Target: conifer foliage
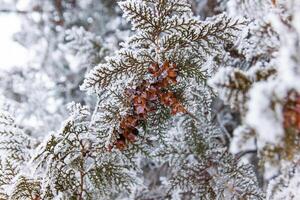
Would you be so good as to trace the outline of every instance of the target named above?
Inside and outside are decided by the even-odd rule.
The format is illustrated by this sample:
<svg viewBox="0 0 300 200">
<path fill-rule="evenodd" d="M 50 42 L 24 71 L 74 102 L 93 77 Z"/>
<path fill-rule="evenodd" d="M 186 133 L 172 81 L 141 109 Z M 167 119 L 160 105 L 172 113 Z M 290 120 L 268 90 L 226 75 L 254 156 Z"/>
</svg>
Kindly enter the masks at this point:
<svg viewBox="0 0 300 200">
<path fill-rule="evenodd" d="M 106 97 L 107 101 L 102 101 L 99 109 L 109 110 L 111 115 L 115 115 L 112 120 L 107 122 L 110 133 L 105 130 L 107 136 L 113 135 L 119 124 L 123 113 L 145 115 L 147 110 L 152 109 L 147 107 L 146 99 L 159 98 L 163 106 L 171 107 L 171 113 L 175 114 L 178 112 L 188 113 L 178 99 L 185 98 L 183 94 L 183 88 L 187 86 L 190 80 L 195 80 L 199 87 L 205 87 L 205 81 L 208 75 L 207 69 L 202 67 L 207 61 L 209 56 L 217 57 L 222 50 L 224 44 L 234 40 L 234 33 L 238 30 L 242 23 L 222 15 L 213 20 L 205 22 L 201 21 L 192 15 L 189 4 L 185 1 L 124 1 L 119 3 L 124 12 L 124 16 L 131 22 L 134 29 L 136 29 L 135 34 L 125 42 L 115 56 L 109 57 L 107 63 L 96 66 L 88 75 L 82 87 L 85 90 L 99 94 L 113 96 L 118 99 L 119 103 L 113 102 L 112 104 L 111 98 Z M 125 93 L 140 93 L 140 96 L 129 97 Z M 153 107 L 154 114 L 160 109 Z M 142 93 L 145 92 L 151 93 L 150 96 Z M 129 101 L 132 97 L 133 102 Z M 133 107 L 129 106 L 133 103 Z"/>
<path fill-rule="evenodd" d="M 299 13 L 295 10 L 299 9 L 299 1 L 288 0 L 289 1 L 245 1 L 241 4 L 244 8 L 243 12 L 233 9 L 232 15 L 243 15 L 250 20 L 248 27 L 248 34 L 236 50 L 244 55 L 230 63 L 230 67 L 226 66 L 218 72 L 214 78 L 210 81 L 211 85 L 221 94 L 220 96 L 226 104 L 231 106 L 231 108 L 240 110 L 242 121 L 241 125 L 234 131 L 230 149 L 233 153 L 245 155 L 247 151 L 250 155 L 249 161 L 256 157 L 261 160 L 260 165 L 257 165 L 257 173 L 262 185 L 269 188 L 267 195 L 267 199 L 297 199 L 297 190 L 294 184 L 297 178 L 295 178 L 299 164 L 299 129 L 298 125 L 299 119 L 298 105 L 299 93 L 299 87 L 296 80 L 300 80 L 298 72 L 299 68 L 299 48 L 299 24 L 298 26 Z M 241 2 L 233 0 L 229 2 L 237 8 Z M 242 66 L 239 70 L 236 66 Z"/>
<path fill-rule="evenodd" d="M 19 199 L 24 198 L 29 199 L 33 199 L 39 196 L 39 188 L 40 190 L 39 182 L 35 180 L 25 176 L 26 170 L 28 168 L 27 164 L 30 159 L 32 154 L 31 150 L 34 145 L 34 141 L 25 134 L 15 123 L 12 117 L 8 113 L 1 111 L 0 116 L 0 138 L 1 136 L 0 151 L 1 155 L 0 156 L 1 160 L 0 167 L 0 176 L 1 180 L 0 185 L 0 199 Z"/>
<path fill-rule="evenodd" d="M 108 58 L 107 63 L 96 66 L 88 75 L 83 85 L 83 89 L 105 96 L 97 108 L 100 114 L 95 121 L 101 120 L 102 126 L 95 127 L 96 131 L 100 133 L 103 139 L 107 139 L 109 149 L 123 150 L 120 152 L 132 156 L 134 152 L 140 152 L 145 156 L 153 157 L 169 164 L 170 174 L 169 185 L 160 185 L 169 192 L 160 194 L 160 198 L 166 198 L 178 189 L 182 198 L 218 198 L 219 194 L 225 198 L 261 198 L 260 190 L 255 187 L 255 178 L 251 172 L 243 169 L 243 166 L 238 166 L 226 151 L 222 150 L 222 145 L 215 139 L 220 137 L 220 133 L 213 129 L 209 119 L 211 115 L 210 111 L 211 93 L 205 83 L 211 72 L 202 66 L 212 61 L 207 58 L 221 59 L 221 55 L 225 45 L 233 42 L 239 30 L 243 25 L 242 21 L 234 20 L 222 15 L 206 21 L 202 21 L 192 15 L 189 4 L 185 1 L 163 1 L 122 1 L 120 5 L 127 19 L 131 22 L 135 32 L 133 36 L 123 44 L 117 55 Z M 231 176 L 234 181 L 231 185 L 221 186 L 218 176 L 224 177 Z M 178 126 L 182 129 L 175 130 L 177 139 L 173 137 L 171 132 L 166 132 L 169 126 Z M 227 165 L 229 172 L 217 172 L 220 165 Z M 249 177 L 249 186 L 245 188 L 242 184 L 244 177 Z M 234 188 L 240 191 L 229 195 L 227 191 Z M 192 96 L 186 88 L 195 88 Z M 201 97 L 204 91 L 208 92 L 205 97 Z M 214 159 L 223 162 L 214 164 Z M 237 176 L 233 173 L 240 173 L 245 175 Z M 216 148 L 216 152 L 211 152 L 212 148 Z M 149 152 L 152 148 L 155 153 Z M 114 97 L 116 101 L 110 101 Z M 142 191 L 137 190 L 137 194 Z M 212 145 L 208 145 L 211 141 Z"/>
<path fill-rule="evenodd" d="M 119 0 L 118 7 L 108 0 L 70 1 L 55 0 L 36 3 L 32 10 L 50 25 L 35 23 L 43 28 L 43 34 L 34 37 L 46 39 L 49 47 L 38 71 L 29 68 L 28 72 L 37 79 L 52 81 L 44 90 L 34 84 L 32 88 L 38 88 L 38 95 L 32 92 L 33 98 L 39 102 L 43 99 L 51 98 L 59 112 L 48 121 L 43 121 L 42 127 L 32 130 L 20 119 L 27 115 L 21 113 L 15 120 L 8 112 L 11 101 L 0 114 L 0 200 L 87 200 L 110 199 L 123 200 L 128 199 L 151 200 L 170 199 L 249 200 L 294 198 L 298 196 L 300 112 L 299 77 L 299 26 L 297 22 L 300 18 L 296 8 L 300 8 L 300 4 L 293 0 L 281 1 L 224 0 L 220 1 L 182 0 Z M 239 126 L 231 133 L 222 123 L 228 119 L 223 119 L 217 109 L 216 103 L 220 100 L 231 111 L 239 114 L 240 119 L 234 119 Z M 15 79 L 10 79 L 3 73 L 5 78 L 4 101 L 9 95 L 22 102 L 17 93 L 5 91 Z M 64 116 L 68 116 L 59 129 L 55 128 Z M 52 66 L 60 69 L 52 73 L 48 68 Z M 70 101 L 66 110 L 60 104 Z M 23 72 L 16 77 L 30 76 L 19 68 Z M 52 94 L 56 84 L 59 95 Z M 63 83 L 69 79 L 74 80 L 74 84 Z M 89 94 L 85 95 L 77 93 L 81 89 Z M 120 12 L 128 24 L 118 17 Z M 105 15 L 102 19 L 98 12 L 102 11 Z M 281 34 L 288 29 L 288 37 Z M 212 16 L 201 18 L 199 14 Z M 271 13 L 265 18 L 266 10 Z M 41 114 L 42 119 L 49 115 Z M 206 14 L 196 13 L 201 10 Z"/>
</svg>

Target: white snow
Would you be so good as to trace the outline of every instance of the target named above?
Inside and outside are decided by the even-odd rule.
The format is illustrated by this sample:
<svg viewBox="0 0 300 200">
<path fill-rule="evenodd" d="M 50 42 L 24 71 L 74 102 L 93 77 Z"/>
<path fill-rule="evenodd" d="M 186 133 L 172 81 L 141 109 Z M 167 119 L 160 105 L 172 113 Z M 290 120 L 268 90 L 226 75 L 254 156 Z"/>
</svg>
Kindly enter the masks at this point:
<svg viewBox="0 0 300 200">
<path fill-rule="evenodd" d="M 25 65 L 28 60 L 28 53 L 26 49 L 19 44 L 13 40 L 13 34 L 19 31 L 21 27 L 20 22 L 20 18 L 17 16 L 13 14 L 0 14 L 0 28 L 1 26 L 0 35 L 0 68 L 5 69 L 11 68 L 17 66 L 21 66 Z"/>
</svg>

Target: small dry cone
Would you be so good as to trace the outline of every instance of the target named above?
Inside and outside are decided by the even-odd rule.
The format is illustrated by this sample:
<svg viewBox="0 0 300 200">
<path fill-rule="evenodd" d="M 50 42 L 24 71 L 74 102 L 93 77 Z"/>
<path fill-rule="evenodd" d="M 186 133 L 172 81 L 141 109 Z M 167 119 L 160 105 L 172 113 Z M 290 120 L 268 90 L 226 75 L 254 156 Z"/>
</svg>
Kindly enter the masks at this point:
<svg viewBox="0 0 300 200">
<path fill-rule="evenodd" d="M 127 146 L 129 142 L 132 143 L 136 142 L 137 137 L 139 133 L 137 127 L 140 122 L 147 119 L 148 113 L 157 111 L 157 105 L 162 104 L 170 109 L 172 115 L 179 113 L 187 113 L 184 107 L 177 99 L 173 92 L 168 91 L 168 87 L 172 84 L 176 84 L 177 82 L 178 71 L 175 63 L 170 63 L 169 61 L 165 61 L 164 63 L 160 65 L 156 63 L 151 64 L 148 68 L 148 72 L 154 77 L 154 83 L 150 83 L 149 80 L 144 80 L 134 89 L 125 89 L 124 95 L 129 99 L 132 109 L 132 114 L 124 116 L 121 120 L 119 126 L 116 130 L 115 135 L 119 137 L 113 144 L 108 147 L 109 152 L 114 147 L 120 150 L 124 150 Z"/>
<path fill-rule="evenodd" d="M 138 134 L 138 130 L 135 128 L 132 128 L 124 130 L 123 134 L 126 139 L 132 143 L 134 143 L 136 141 L 136 137 Z"/>
<path fill-rule="evenodd" d="M 42 200 L 40 196 L 39 197 L 38 195 L 34 197 L 33 200 Z"/>
<path fill-rule="evenodd" d="M 176 115 L 178 113 L 186 113 L 186 110 L 183 105 L 177 102 L 178 103 L 175 103 L 172 107 L 171 113 L 172 115 Z"/>
<path fill-rule="evenodd" d="M 128 115 L 126 116 L 122 119 L 120 124 L 120 128 L 125 129 L 126 129 L 130 127 L 135 127 L 137 125 L 137 121 L 138 121 L 136 117 L 132 115 Z"/>
<path fill-rule="evenodd" d="M 158 75 L 157 73 L 159 70 L 159 65 L 156 63 L 154 63 L 148 67 L 148 71 L 155 77 L 159 76 Z"/>
<path fill-rule="evenodd" d="M 120 135 L 120 139 L 119 137 L 115 142 L 114 146 L 116 146 L 116 148 L 120 150 L 124 150 L 126 148 L 126 144 L 125 137 L 122 135 Z"/>
<path fill-rule="evenodd" d="M 171 106 L 173 104 L 177 102 L 176 98 L 175 98 L 173 93 L 171 92 L 167 92 L 160 95 L 160 97 L 161 103 L 166 106 Z"/>
</svg>

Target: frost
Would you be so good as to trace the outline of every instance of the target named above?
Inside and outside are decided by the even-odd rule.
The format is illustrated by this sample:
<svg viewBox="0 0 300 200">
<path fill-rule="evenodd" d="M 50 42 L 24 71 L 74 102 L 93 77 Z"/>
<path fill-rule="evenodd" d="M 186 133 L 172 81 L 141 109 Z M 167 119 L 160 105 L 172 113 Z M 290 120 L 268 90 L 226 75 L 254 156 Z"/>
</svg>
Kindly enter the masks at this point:
<svg viewBox="0 0 300 200">
<path fill-rule="evenodd" d="M 117 200 L 144 199 L 208 199 L 212 200 L 243 199 L 251 200 L 297 198 L 299 194 L 299 179 L 300 85 L 300 49 L 299 2 L 295 0 L 158 0 L 121 0 L 117 2 L 109 0 L 62 0 L 26 1 L 24 6 L 19 0 L 0 2 L 0 12 L 17 14 L 22 22 L 22 29 L 13 37 L 31 54 L 26 65 L 0 71 L 0 130 L 0 199 L 17 200 L 22 199 L 43 200 L 74 199 L 82 200 L 113 199 Z"/>
<path fill-rule="evenodd" d="M 261 148 L 268 143 L 277 144 L 282 140 L 284 132 L 282 125 L 283 123 L 282 114 L 282 107 L 275 104 L 275 108 L 272 104 L 272 101 L 270 101 L 276 93 L 274 95 L 275 87 L 277 91 L 281 88 L 275 83 L 270 82 L 268 83 L 264 83 L 256 84 L 250 92 L 249 94 L 250 98 L 248 105 L 249 112 L 247 114 L 246 118 L 246 122 L 256 130 L 258 139 L 258 147 Z"/>
</svg>

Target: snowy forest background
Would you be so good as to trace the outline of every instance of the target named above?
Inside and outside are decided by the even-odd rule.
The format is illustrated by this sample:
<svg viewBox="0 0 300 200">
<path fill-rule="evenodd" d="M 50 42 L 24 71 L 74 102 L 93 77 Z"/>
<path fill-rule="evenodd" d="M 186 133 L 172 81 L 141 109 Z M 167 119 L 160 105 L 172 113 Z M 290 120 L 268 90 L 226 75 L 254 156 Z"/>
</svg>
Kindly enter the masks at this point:
<svg viewBox="0 0 300 200">
<path fill-rule="evenodd" d="M 15 16 L 20 23 L 21 29 L 12 37 L 26 52 L 24 57 L 9 48 L 0 56 L 0 60 L 15 60 L 17 64 L 8 68 L 4 65 L 0 67 L 0 200 L 86 200 L 110 199 L 123 200 L 203 199 L 214 200 L 255 200 L 259 199 L 280 200 L 300 200 L 300 0 L 71 0 L 0 0 L 0 16 Z M 14 24 L 1 24 L 1 35 Z M 6 49 L 4 41 L 1 48 Z"/>
</svg>

